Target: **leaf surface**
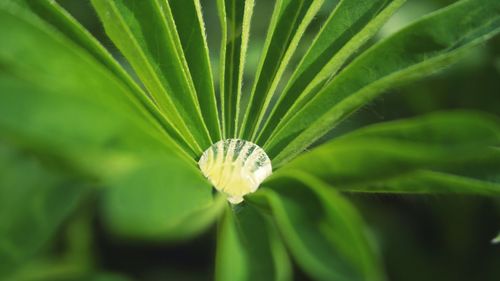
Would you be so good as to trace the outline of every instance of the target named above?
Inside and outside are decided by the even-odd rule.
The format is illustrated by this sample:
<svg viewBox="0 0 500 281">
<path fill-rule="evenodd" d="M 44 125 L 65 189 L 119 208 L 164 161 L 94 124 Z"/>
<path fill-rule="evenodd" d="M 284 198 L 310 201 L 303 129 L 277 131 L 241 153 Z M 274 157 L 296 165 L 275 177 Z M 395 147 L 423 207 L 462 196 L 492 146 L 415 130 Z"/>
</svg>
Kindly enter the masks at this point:
<svg viewBox="0 0 500 281">
<path fill-rule="evenodd" d="M 133 91 L 142 98 L 147 97 L 147 96 L 138 85 L 134 82 L 130 76 L 101 44 L 98 40 L 91 35 L 85 28 L 55 1 L 45 0 L 17 0 L 18 3 L 25 3 L 26 7 L 35 14 L 48 23 L 71 40 L 90 53 L 100 62 L 118 77 Z"/>
<path fill-rule="evenodd" d="M 130 93 L 125 85 L 104 67 L 87 54 L 73 47 L 71 42 L 53 32 L 38 21 L 22 18 L 0 9 L 0 35 L 14 39 L 0 46 L 0 91 L 2 95 L 0 106 L 0 136 L 20 146 L 56 157 L 74 166 L 76 170 L 97 179 L 100 185 L 108 187 L 103 209 L 113 231 L 122 235 L 138 237 L 180 238 L 181 234 L 174 231 L 181 225 L 182 235 L 190 235 L 192 231 L 198 231 L 214 219 L 218 212 L 206 209 L 214 203 L 210 185 L 196 168 L 193 160 L 182 152 L 170 138 L 142 111 L 142 107 L 125 98 Z M 189 221 L 183 220 L 200 211 L 206 211 L 207 217 Z M 162 203 L 153 205 L 149 200 L 153 197 Z M 162 224 L 147 224 L 158 222 L 158 216 L 164 219 Z M 144 209 L 149 203 L 151 208 Z M 115 206 L 116 198 L 120 200 Z"/>
<path fill-rule="evenodd" d="M 389 18 L 405 1 L 401 0 L 388 1 L 384 0 L 343 0 L 337 4 L 310 47 L 294 71 L 283 92 L 279 97 L 277 104 L 273 108 L 271 114 L 260 134 L 259 139 L 266 140 L 281 121 L 287 118 L 300 107 L 300 101 L 310 100 L 318 87 L 337 72 L 350 57 L 372 37 Z"/>
<path fill-rule="evenodd" d="M 300 172 L 312 175 L 340 190 L 366 192 L 397 192 L 430 193 L 459 192 L 489 194 L 500 192 L 498 185 L 500 154 L 497 149 L 491 147 L 500 144 L 500 122 L 491 116 L 468 112 L 453 112 L 449 113 L 437 113 L 422 117 L 373 125 L 345 135 L 318 147 L 294 160 L 273 175 L 280 178 L 280 173 L 289 174 Z"/>
<path fill-rule="evenodd" d="M 268 216 L 259 212 L 254 206 L 247 205 L 242 208 L 233 209 L 227 208 L 219 227 L 216 263 L 216 280 L 221 281 L 228 280 L 273 280 L 278 281 L 283 280 L 291 280 L 291 268 L 285 248 L 276 230 L 275 226 Z"/>
<path fill-rule="evenodd" d="M 82 48 L 82 51 L 86 51 L 91 55 L 99 62 L 108 69 L 127 86 L 133 95 L 127 95 L 123 98 L 130 98 L 134 102 L 139 102 L 161 127 L 187 152 L 192 153 L 190 148 L 176 131 L 167 121 L 165 117 L 147 95 L 130 76 L 98 41 L 79 23 L 55 1 L 43 0 L 9 0 L 1 4 L 13 13 L 30 17 L 37 16 L 59 32 L 63 34 L 67 39 L 72 41 L 78 45 L 72 48 Z"/>
<path fill-rule="evenodd" d="M 185 0 L 181 1 L 175 0 L 169 2 L 175 22 L 175 29 L 179 36 L 183 51 L 195 88 L 203 117 L 211 134 L 212 141 L 219 140 L 221 137 L 220 123 L 217 110 L 217 106 L 210 62 L 203 18 L 202 19 L 201 5 L 199 0 Z"/>
<path fill-rule="evenodd" d="M 222 34 L 220 56 L 220 91 L 222 112 L 224 139 L 235 137 L 238 130 L 240 105 L 242 90 L 243 75 L 250 32 L 250 26 L 254 5 L 254 0 L 248 0 L 244 1 L 236 0 L 217 0 L 217 5 Z"/>
<path fill-rule="evenodd" d="M 299 0 L 295 1 L 281 0 L 276 2 L 270 25 L 267 33 L 265 46 L 263 50 L 253 86 L 243 121 L 240 138 L 253 140 L 255 132 L 263 118 L 267 108 L 282 76 L 304 33 L 312 20 L 323 4 L 324 0 Z"/>
<path fill-rule="evenodd" d="M 443 168 L 423 169 L 416 170 L 399 176 L 358 185 L 347 185 L 339 188 L 350 192 L 389 193 L 437 194 L 471 194 L 489 196 L 500 196 L 500 150 L 496 149 L 491 149 L 485 154 L 470 160 L 465 163 L 458 164 Z"/>
<path fill-rule="evenodd" d="M 116 178 L 111 181 L 112 188 L 105 190 L 103 204 L 104 216 L 107 228 L 115 234 L 129 238 L 153 240 L 185 240 L 200 233 L 213 223 L 223 209 L 226 200 L 222 198 L 212 200 L 212 189 L 201 174 L 193 166 L 180 162 L 176 158 L 169 159 L 165 154 L 158 157 L 147 155 L 147 160 L 138 167 Z"/>
<path fill-rule="evenodd" d="M 280 232 L 296 262 L 307 273 L 316 280 L 348 280 L 352 281 L 361 280 L 384 280 L 378 258 L 361 218 L 352 205 L 334 190 L 311 177 L 297 173 L 295 176 L 275 178 L 249 197 L 250 202 L 269 206 Z"/>
<path fill-rule="evenodd" d="M 387 89 L 422 76 L 432 73 L 457 60 L 465 51 L 489 38 L 500 31 L 500 2 L 493 0 L 464 0 L 456 3 L 427 16 L 374 46 L 360 56 L 342 71 L 333 79 L 308 103 L 284 125 L 276 130 L 274 134 L 263 147 L 273 160 L 273 166 L 279 166 L 288 161 L 302 151 L 361 106 L 370 101 Z"/>
<path fill-rule="evenodd" d="M 211 142 L 209 133 L 202 116 L 200 106 L 197 100 L 195 88 L 189 73 L 188 67 L 182 52 L 180 41 L 175 29 L 169 5 L 167 1 L 151 0 L 142 1 L 136 0 L 114 0 L 110 1 L 94 0 L 92 2 L 103 24 L 108 35 L 130 63 L 146 88 L 150 96 L 170 123 L 186 141 L 196 154 L 201 154 L 205 148 L 210 146 Z"/>
</svg>

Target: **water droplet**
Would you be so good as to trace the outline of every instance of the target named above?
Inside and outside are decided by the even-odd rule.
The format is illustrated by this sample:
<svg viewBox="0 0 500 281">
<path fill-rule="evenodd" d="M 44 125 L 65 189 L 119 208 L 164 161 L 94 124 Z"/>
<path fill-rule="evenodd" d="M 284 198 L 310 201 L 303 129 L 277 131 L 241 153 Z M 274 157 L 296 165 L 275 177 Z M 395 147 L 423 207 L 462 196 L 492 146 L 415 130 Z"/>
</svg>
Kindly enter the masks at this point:
<svg viewBox="0 0 500 281">
<path fill-rule="evenodd" d="M 272 174 L 272 168 L 271 161 L 263 149 L 253 143 L 244 140 L 236 139 L 225 139 L 214 144 L 205 151 L 199 160 L 198 164 L 202 172 L 219 192 L 222 192 L 228 195 L 228 201 L 233 204 L 237 204 L 243 201 L 243 196 L 256 191 L 261 183 Z"/>
</svg>

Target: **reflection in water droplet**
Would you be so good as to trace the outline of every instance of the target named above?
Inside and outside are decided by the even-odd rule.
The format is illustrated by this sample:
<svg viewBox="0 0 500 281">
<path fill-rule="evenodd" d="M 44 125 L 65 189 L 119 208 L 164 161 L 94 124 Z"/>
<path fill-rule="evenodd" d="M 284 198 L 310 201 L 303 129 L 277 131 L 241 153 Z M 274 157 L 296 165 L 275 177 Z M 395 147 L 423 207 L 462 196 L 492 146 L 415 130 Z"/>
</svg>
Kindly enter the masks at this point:
<svg viewBox="0 0 500 281">
<path fill-rule="evenodd" d="M 237 204 L 243 201 L 243 196 L 249 193 L 255 192 L 259 186 L 268 176 L 272 174 L 272 166 L 269 158 L 262 148 L 253 143 L 244 140 L 234 139 L 222 140 L 214 144 L 205 151 L 199 160 L 198 164 L 202 172 L 214 186 L 219 191 L 228 195 L 228 199 L 232 204 Z"/>
</svg>

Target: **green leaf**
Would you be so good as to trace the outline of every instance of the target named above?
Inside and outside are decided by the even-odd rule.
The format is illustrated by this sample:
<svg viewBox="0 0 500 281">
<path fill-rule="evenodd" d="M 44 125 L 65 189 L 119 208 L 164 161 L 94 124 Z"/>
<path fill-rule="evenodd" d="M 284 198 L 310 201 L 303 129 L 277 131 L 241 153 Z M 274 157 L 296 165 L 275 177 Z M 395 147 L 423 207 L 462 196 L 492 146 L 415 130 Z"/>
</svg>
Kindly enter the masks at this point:
<svg viewBox="0 0 500 281">
<path fill-rule="evenodd" d="M 29 150 L 21 150 L 5 142 L 0 138 L 0 269 L 0 274 L 3 278 L 16 271 L 17 267 L 22 265 L 40 249 L 56 231 L 58 227 L 72 212 L 89 189 L 89 186 L 80 183 L 80 174 L 72 170 L 70 165 L 60 165 L 51 161 L 44 155 L 38 155 Z"/>
<path fill-rule="evenodd" d="M 339 186 L 339 189 L 351 192 L 390 193 L 409 193 L 426 194 L 430 193 L 437 194 L 451 193 L 474 194 L 491 196 L 500 194 L 500 149 L 489 149 L 486 154 L 469 159 L 466 163 L 455 163 L 444 168 L 422 169 L 417 170 L 397 176 L 382 180 L 378 180 L 361 184 Z"/>
<path fill-rule="evenodd" d="M 193 82 L 189 74 L 188 66 L 183 56 L 179 38 L 176 33 L 169 5 L 167 1 L 151 0 L 142 1 L 134 0 L 114 0 L 110 1 L 94 0 L 92 2 L 103 24 L 108 35 L 130 63 L 148 91 L 150 96 L 172 126 L 186 141 L 197 155 L 202 153 L 205 148 L 212 144 L 208 130 L 204 123 Z"/>
<path fill-rule="evenodd" d="M 263 50 L 253 86 L 243 121 L 243 126 L 239 135 L 242 139 L 253 140 L 256 132 L 263 118 L 267 108 L 284 72 L 302 37 L 307 28 L 323 4 L 324 0 L 302 0 L 296 1 L 280 0 L 276 2 L 270 25 L 267 33 L 266 42 Z"/>
<path fill-rule="evenodd" d="M 0 106 L 0 136 L 25 147 L 55 156 L 74 165 L 75 169 L 96 177 L 104 185 L 110 187 L 107 193 L 110 205 L 115 197 L 132 201 L 126 210 L 115 205 L 106 206 L 106 217 L 111 220 L 110 225 L 116 227 L 115 232 L 131 236 L 163 235 L 167 238 L 174 236 L 168 226 L 174 227 L 181 224 L 185 230 L 198 231 L 207 222 L 201 218 L 192 222 L 201 225 L 184 225 L 182 220 L 212 204 L 212 188 L 195 167 L 192 159 L 182 153 L 162 130 L 136 105 L 123 98 L 130 94 L 125 86 L 113 75 L 90 56 L 76 48 L 72 48 L 72 43 L 46 29 L 42 22 L 25 20 L 0 9 L 0 36 L 13 39 L 7 44 L 0 44 L 0 91 L 2 95 Z M 146 223 L 156 220 L 158 214 L 144 211 L 143 205 L 153 204 L 149 201 L 140 206 L 131 204 L 145 198 L 149 199 L 155 195 L 162 203 L 149 211 L 158 211 L 166 221 L 155 229 Z M 130 216 L 127 223 L 139 226 L 130 233 L 121 233 L 121 231 L 131 231 L 121 220 L 126 216 Z M 135 194 L 139 187 L 141 194 L 135 198 L 127 198 L 128 194 Z"/>
<path fill-rule="evenodd" d="M 491 159 L 493 152 L 490 146 L 500 144 L 500 122 L 490 116 L 464 112 L 452 112 L 450 113 L 438 113 L 407 120 L 396 121 L 374 125 L 355 131 L 318 147 L 292 161 L 277 171 L 274 175 L 279 177 L 281 173 L 290 174 L 301 172 L 315 176 L 337 188 L 347 190 L 355 190 L 360 187 L 364 191 L 369 191 L 368 183 L 375 181 L 383 181 L 390 178 L 403 175 L 423 169 L 455 169 L 464 165 L 482 167 L 476 170 L 488 171 L 483 166 L 490 167 L 489 170 L 499 167 L 500 160 Z M 426 188 L 427 193 L 433 191 Z"/>
<path fill-rule="evenodd" d="M 148 113 L 133 99 L 126 99 L 132 95 L 118 78 L 111 73 L 89 55 L 78 48 L 70 41 L 54 32 L 41 22 L 31 17 L 22 17 L 0 9 L 1 18 L 0 35 L 5 38 L 12 38 L 7 43 L 0 46 L 0 72 L 2 96 L 0 125 L 14 132 L 24 132 L 25 137 L 29 137 L 29 133 L 48 139 L 60 139 L 69 142 L 77 148 L 76 142 L 85 149 L 83 139 L 94 139 L 86 143 L 87 147 L 98 144 L 104 145 L 103 135 L 112 136 L 117 130 L 114 126 L 130 124 L 132 133 L 136 129 L 148 131 L 143 138 L 160 137 L 164 143 L 170 145 L 169 139 L 156 124 Z M 113 117 L 126 118 L 122 121 L 98 119 L 109 114 Z M 56 130 L 67 131 L 58 136 L 53 135 Z M 81 109 L 76 108 L 72 115 L 70 106 L 76 107 L 81 103 Z M 95 115 L 89 119 L 83 118 L 84 114 Z M 52 132 L 43 127 L 53 126 Z M 9 134 L 9 130 L 2 130 L 3 135 Z M 100 109 L 109 112 L 99 112 Z M 62 126 L 56 128 L 57 123 Z M 73 134 L 72 138 L 67 136 Z"/>
<path fill-rule="evenodd" d="M 249 201 L 269 207 L 274 217 L 283 238 L 299 266 L 312 277 L 317 280 L 343 280 L 347 281 L 364 280 L 384 280 L 380 265 L 361 218 L 352 205 L 332 189 L 311 177 L 299 174 L 289 177 L 279 177 L 267 182 L 259 191 L 248 197 Z"/>
<path fill-rule="evenodd" d="M 198 100 L 201 106 L 201 110 L 204 119 L 211 134 L 212 141 L 221 139 L 221 129 L 218 114 L 210 62 L 204 24 L 199 0 L 193 0 L 175 1 L 169 1 L 169 2 L 175 22 L 175 26 L 179 35 L 183 50 L 196 91 Z"/>
<path fill-rule="evenodd" d="M 130 123 L 119 125 L 114 117 L 109 123 L 103 123 L 103 117 L 111 118 L 109 114 L 103 116 L 99 114 L 103 109 L 98 109 L 94 112 L 85 112 L 85 103 L 61 103 L 50 99 L 46 96 L 39 100 L 31 98 L 33 102 L 26 111 L 32 115 L 24 114 L 21 120 L 15 115 L 10 115 L 16 118 L 14 122 L 29 120 L 34 127 L 23 126 L 20 134 L 28 134 L 38 145 L 44 143 L 49 147 L 36 148 L 42 150 L 53 150 L 77 163 L 80 169 L 85 170 L 97 175 L 109 189 L 105 190 L 105 216 L 112 231 L 120 235 L 161 239 L 183 239 L 200 231 L 215 219 L 217 212 L 211 209 L 217 205 L 212 202 L 211 187 L 192 164 L 188 164 L 182 161 L 171 152 L 152 140 L 148 141 L 135 136 Z M 59 110 L 51 114 L 58 106 L 66 108 L 75 118 L 60 118 L 61 114 L 65 116 L 71 115 Z M 13 94 L 22 94 L 17 100 L 24 102 L 25 91 L 8 91 Z M 40 94 L 40 91 L 30 90 L 31 93 Z M 20 107 L 10 102 L 5 105 Z M 78 127 L 80 131 L 74 131 L 74 126 Z M 100 128 L 93 127 L 99 122 Z M 28 141 L 22 137 L 21 142 Z"/>
<path fill-rule="evenodd" d="M 134 96 L 127 97 L 140 102 L 155 119 L 163 129 L 169 132 L 170 136 L 187 151 L 190 151 L 185 143 L 166 121 L 162 114 L 152 102 L 147 95 L 99 42 L 78 22 L 55 1 L 43 0 L 9 0 L 2 4 L 17 14 L 30 12 L 38 16 L 60 32 L 68 39 L 77 44 L 74 48 L 82 48 L 100 62 L 126 84 Z"/>
<path fill-rule="evenodd" d="M 260 134 L 259 139 L 266 140 L 281 120 L 290 116 L 300 108 L 299 101 L 303 102 L 311 99 L 315 89 L 319 86 L 328 78 L 335 74 L 352 55 L 370 39 L 389 18 L 405 1 L 401 0 L 362 0 L 343 0 L 337 4 L 315 39 L 313 43 L 296 68 L 286 86 L 277 103 L 273 108 L 270 116 Z"/>
<path fill-rule="evenodd" d="M 212 224 L 222 210 L 226 200 L 222 198 L 212 200 L 212 188 L 198 171 L 193 166 L 180 162 L 175 159 L 169 159 L 163 155 L 155 160 L 153 155 L 148 155 L 148 160 L 139 167 L 113 180 L 112 184 L 114 188 L 106 189 L 103 205 L 106 224 L 110 231 L 118 235 L 132 238 L 156 240 L 180 240 L 189 238 L 199 233 Z"/>
<path fill-rule="evenodd" d="M 240 105 L 240 101 L 242 90 L 243 73 L 245 64 L 250 30 L 250 25 L 253 12 L 254 0 L 217 0 L 217 5 L 222 35 L 220 57 L 220 88 L 223 135 L 224 139 L 235 137 L 238 130 Z"/>
<path fill-rule="evenodd" d="M 147 96 L 138 85 L 134 82 L 130 76 L 111 55 L 102 45 L 99 41 L 95 38 L 75 19 L 56 2 L 48 0 L 15 0 L 19 3 L 24 3 L 30 10 L 78 45 L 80 47 L 87 51 L 125 83 L 140 99 L 147 98 Z"/>
<path fill-rule="evenodd" d="M 273 165 L 279 166 L 295 156 L 350 114 L 385 90 L 389 88 L 436 71 L 456 60 L 467 50 L 479 43 L 483 42 L 500 31 L 500 2 L 493 0 L 465 0 L 440 10 L 422 19 L 374 46 L 360 56 L 330 82 L 305 106 L 285 124 L 279 128 L 263 147 L 273 159 Z"/>
<path fill-rule="evenodd" d="M 233 281 L 248 280 L 291 280 L 291 268 L 285 248 L 280 239 L 273 223 L 268 215 L 262 214 L 252 205 L 246 205 L 241 208 L 237 207 L 233 210 L 228 207 L 222 220 L 219 227 L 217 246 L 216 269 L 216 280 L 219 281 L 229 280 Z"/>
<path fill-rule="evenodd" d="M 500 195 L 500 182 L 492 182 L 475 179 L 459 175 L 429 170 L 420 170 L 398 177 L 391 178 L 386 180 L 371 182 L 360 185 L 341 187 L 339 189 L 352 192 L 387 193 L 437 194 L 448 194 L 452 193 L 463 194 L 472 194 L 490 196 L 496 196 Z"/>
</svg>

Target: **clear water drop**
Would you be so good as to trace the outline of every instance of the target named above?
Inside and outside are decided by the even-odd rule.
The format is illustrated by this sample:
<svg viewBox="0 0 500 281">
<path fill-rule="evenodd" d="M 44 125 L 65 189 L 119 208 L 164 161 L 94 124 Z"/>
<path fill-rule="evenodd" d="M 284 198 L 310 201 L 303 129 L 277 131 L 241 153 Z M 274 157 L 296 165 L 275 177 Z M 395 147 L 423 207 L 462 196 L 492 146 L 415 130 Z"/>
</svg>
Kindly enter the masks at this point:
<svg viewBox="0 0 500 281">
<path fill-rule="evenodd" d="M 263 149 L 253 143 L 244 140 L 236 139 L 225 139 L 214 144 L 205 151 L 198 162 L 199 167 L 202 172 L 218 191 L 228 195 L 228 201 L 233 204 L 237 204 L 242 202 L 245 195 L 256 191 L 261 183 L 272 174 L 272 168 L 271 161 Z"/>
</svg>

